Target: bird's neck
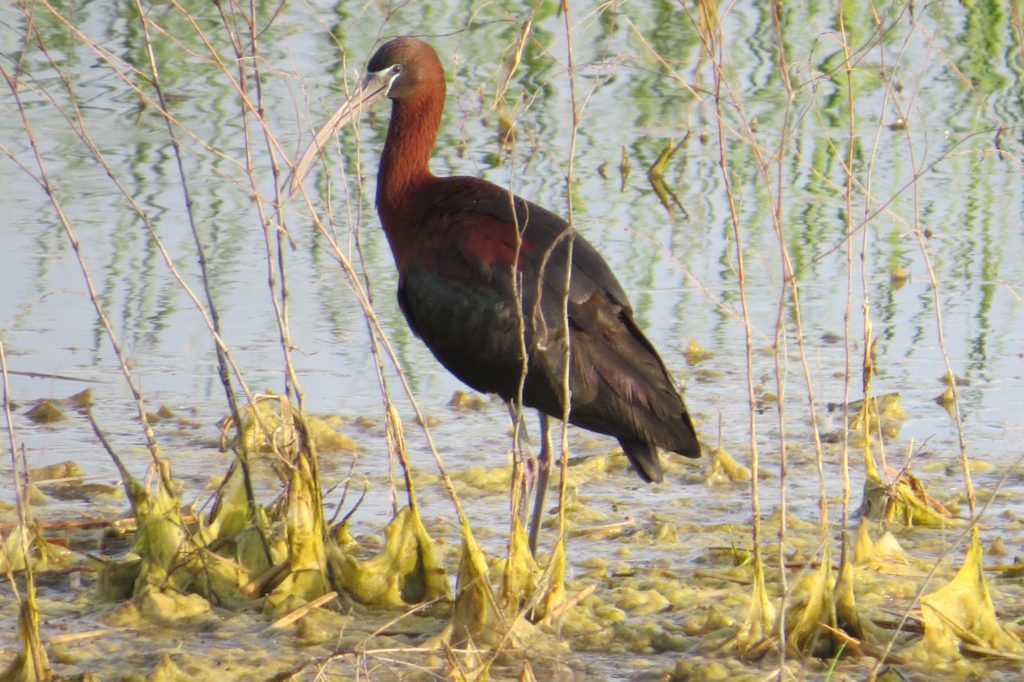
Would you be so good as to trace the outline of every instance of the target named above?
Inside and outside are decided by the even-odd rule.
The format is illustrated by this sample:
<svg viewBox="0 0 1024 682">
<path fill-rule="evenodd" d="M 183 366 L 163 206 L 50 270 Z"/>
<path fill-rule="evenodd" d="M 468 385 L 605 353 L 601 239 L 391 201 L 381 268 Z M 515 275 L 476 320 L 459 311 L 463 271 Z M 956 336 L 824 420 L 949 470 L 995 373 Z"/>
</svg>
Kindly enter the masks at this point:
<svg viewBox="0 0 1024 682">
<path fill-rule="evenodd" d="M 410 207 L 415 191 L 433 177 L 429 168 L 429 161 L 439 128 L 443 103 L 443 94 L 441 98 L 429 97 L 407 100 L 398 100 L 394 102 L 387 136 L 379 168 L 377 191 L 377 203 L 382 215 L 400 213 L 402 209 Z"/>
</svg>

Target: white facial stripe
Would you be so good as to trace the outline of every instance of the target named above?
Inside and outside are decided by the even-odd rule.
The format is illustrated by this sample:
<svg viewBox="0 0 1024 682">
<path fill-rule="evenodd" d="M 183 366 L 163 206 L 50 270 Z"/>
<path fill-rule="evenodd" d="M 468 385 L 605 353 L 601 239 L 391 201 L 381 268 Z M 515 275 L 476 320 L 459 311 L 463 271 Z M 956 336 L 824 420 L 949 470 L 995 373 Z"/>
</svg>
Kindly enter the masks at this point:
<svg viewBox="0 0 1024 682">
<path fill-rule="evenodd" d="M 401 67 L 396 64 L 373 74 L 374 77 L 378 77 L 382 80 L 386 80 L 386 83 L 383 89 L 385 97 L 389 94 L 392 87 L 401 73 Z"/>
</svg>

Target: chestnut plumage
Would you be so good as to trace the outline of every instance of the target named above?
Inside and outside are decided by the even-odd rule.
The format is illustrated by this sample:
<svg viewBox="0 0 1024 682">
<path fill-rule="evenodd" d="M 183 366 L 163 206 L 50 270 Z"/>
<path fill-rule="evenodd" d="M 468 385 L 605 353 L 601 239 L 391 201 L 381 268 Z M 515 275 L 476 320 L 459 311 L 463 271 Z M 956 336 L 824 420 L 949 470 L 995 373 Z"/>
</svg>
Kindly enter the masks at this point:
<svg viewBox="0 0 1024 682">
<path fill-rule="evenodd" d="M 515 401 L 522 380 L 522 404 L 540 410 L 545 434 L 540 458 L 545 480 L 549 460 L 546 415 L 562 418 L 566 330 L 569 344 L 570 423 L 617 439 L 639 477 L 648 482 L 664 479 L 658 447 L 690 457 L 699 457 L 700 447 L 686 407 L 658 353 L 638 327 L 625 292 L 599 252 L 560 217 L 493 184 L 475 177 L 434 177 L 428 165 L 439 127 L 445 98 L 445 74 L 435 51 L 420 39 L 405 37 L 391 40 L 378 49 L 368 64 L 368 75 L 322 129 L 295 166 L 289 185 L 294 193 L 314 158 L 330 137 L 362 111 L 384 97 L 392 99 L 392 112 L 378 173 L 377 208 L 399 272 L 398 300 L 409 325 L 447 369 L 472 388 Z M 540 503 L 534 511 L 531 545 L 535 544 Z M 523 348 L 528 356 L 523 380 Z"/>
</svg>

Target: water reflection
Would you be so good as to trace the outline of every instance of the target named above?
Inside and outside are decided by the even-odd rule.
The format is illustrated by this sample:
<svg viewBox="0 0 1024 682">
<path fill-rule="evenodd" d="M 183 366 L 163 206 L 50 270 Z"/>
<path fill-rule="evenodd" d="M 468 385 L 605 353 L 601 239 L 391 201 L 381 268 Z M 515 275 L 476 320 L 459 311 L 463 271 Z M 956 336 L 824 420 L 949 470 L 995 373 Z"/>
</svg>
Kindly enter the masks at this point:
<svg viewBox="0 0 1024 682">
<path fill-rule="evenodd" d="M 991 355 L 994 314 L 1006 312 L 996 280 L 1018 281 L 1020 267 L 1003 259 L 1003 251 L 1020 240 L 1017 211 L 998 210 L 1008 199 L 1020 206 L 1018 168 L 986 152 L 987 141 L 963 144 L 943 132 L 973 133 L 986 125 L 1014 125 L 1021 97 L 1013 81 L 1022 72 L 1011 21 L 991 2 L 918 13 L 919 31 L 908 33 L 894 7 L 878 28 L 868 10 L 845 3 L 842 28 L 857 50 L 852 120 L 834 15 L 785 7 L 779 25 L 800 103 L 786 133 L 797 151 L 769 173 L 782 172 L 786 244 L 805 287 L 804 304 L 821 313 L 809 323 L 834 332 L 842 320 L 830 312 L 845 304 L 844 255 L 839 245 L 846 220 L 841 196 L 849 121 L 855 121 L 854 169 L 871 170 L 870 183 L 855 189 L 853 224 L 887 204 L 884 216 L 868 226 L 870 297 L 888 355 L 907 358 L 934 341 L 933 311 L 928 290 L 895 291 L 883 283 L 895 262 L 907 267 L 915 284 L 927 281 L 913 233 L 915 210 L 937 235 L 929 244 L 954 329 L 970 330 L 960 352 L 972 374 L 983 376 Z M 735 266 L 730 226 L 714 141 L 713 108 L 706 96 L 714 75 L 692 21 L 672 3 L 658 2 L 579 15 L 578 86 L 588 97 L 581 125 L 575 196 L 581 224 L 609 256 L 633 293 L 643 323 L 675 338 L 705 329 L 725 349 L 738 338 L 734 319 L 717 305 L 735 309 Z M 352 77 L 380 35 L 431 33 L 450 66 L 450 101 L 435 161 L 436 172 L 471 173 L 514 184 L 519 192 L 553 208 L 565 205 L 562 172 L 569 126 L 560 17 L 545 7 L 532 16 L 531 32 L 504 103 L 522 133 L 516 155 L 495 154 L 494 80 L 526 17 L 526 8 L 488 6 L 473 15 L 467 31 L 451 32 L 453 13 L 409 6 L 385 20 L 366 7 L 354 13 L 342 3 L 319 15 L 331 18 L 331 31 L 317 30 L 313 14 L 299 10 L 276 17 L 260 4 L 256 21 L 272 21 L 259 47 L 265 79 L 261 86 L 267 120 L 281 126 L 287 149 L 311 123 L 293 124 L 296 99 L 309 98 L 313 120 L 340 98 L 339 76 Z M 260 289 L 262 245 L 244 171 L 247 144 L 262 177 L 269 161 L 238 101 L 234 47 L 224 32 L 206 31 L 218 63 L 182 13 L 165 7 L 152 19 L 167 31 L 153 42 L 183 150 L 195 221 L 212 263 L 212 292 L 225 308 L 236 339 L 272 337 L 273 322 Z M 35 27 L 49 51 L 27 50 L 20 67 L 65 110 L 71 103 L 60 74 L 70 75 L 87 129 L 189 278 L 196 277 L 178 171 L 161 118 L 138 100 L 154 95 L 139 77 L 118 78 L 110 65 L 119 63 L 147 72 L 146 42 L 132 11 L 87 4 L 74 17 L 85 28 L 107 24 L 99 57 L 73 38 L 58 18 L 42 12 Z M 51 104 L 29 90 L 25 99 L 59 195 L 88 249 L 104 302 L 136 352 L 147 357 L 180 347 L 180 337 L 196 336 L 190 352 L 203 354 L 202 331 L 130 204 L 121 197 Z M 372 211 L 373 164 L 385 131 L 379 120 L 363 127 L 358 154 L 348 131 L 330 158 L 365 187 L 337 217 L 340 231 L 355 217 L 365 266 L 404 363 L 419 386 L 451 387 L 409 336 L 391 299 L 392 268 Z M 784 108 L 772 16 L 763 9 L 735 9 L 727 19 L 733 68 L 743 76 L 726 112 L 732 127 L 757 117 L 758 138 L 771 151 Z M 308 320 L 294 316 L 291 322 L 344 365 L 351 359 L 338 343 L 359 348 L 363 325 L 321 244 L 299 217 L 294 228 L 300 239 L 292 271 L 296 290 L 316 301 Z M 780 286 L 770 212 L 749 141 L 734 127 L 725 142 L 752 268 L 751 283 L 767 293 Z M 36 293 L 53 289 L 56 267 L 64 287 L 78 289 L 64 238 L 37 186 L 19 172 L 13 174 L 19 205 L 10 207 L 37 236 L 11 240 Z M 668 139 L 692 136 L 666 169 L 666 177 L 690 219 L 667 217 L 638 170 L 650 166 Z M 635 171 L 619 191 L 595 169 L 617 165 L 622 142 Z M 953 144 L 960 144 L 912 192 L 900 189 Z M 28 158 L 24 134 L 13 117 L 5 125 L 19 159 Z M 96 359 L 107 353 L 101 329 L 90 322 L 86 345 Z M 704 102 L 692 98 L 664 66 L 703 86 Z M 42 326 L 64 334 L 59 317 L 41 307 L 31 315 Z M 962 37 L 941 32 L 954 11 L 965 13 Z M 30 293 L 22 292 L 4 308 L 9 327 Z M 760 327 L 771 327 L 774 294 L 757 298 L 767 313 Z M 24 17 L 8 8 L 4 24 L 24 31 Z M 885 130 L 895 111 L 909 121 L 904 130 Z M 312 188 L 325 195 L 331 168 L 325 168 Z M 694 295 L 688 273 L 706 286 L 709 295 Z M 214 23 L 219 15 L 204 5 L 197 18 Z M 913 330 L 901 346 L 899 326 Z M 742 120 L 731 108 L 742 102 Z"/>
<path fill-rule="evenodd" d="M 923 475 L 955 492 L 956 426 L 935 401 L 946 369 L 938 345 L 936 299 L 921 248 L 935 271 L 946 345 L 954 370 L 971 382 L 960 391 L 968 445 L 994 467 L 975 481 L 990 491 L 1019 452 L 1023 373 L 1024 195 L 1020 164 L 1024 66 L 1019 23 L 998 1 L 877 6 L 849 3 L 781 6 L 777 27 L 768 3 L 730 6 L 723 24 L 724 87 L 715 101 L 716 72 L 688 4 L 653 2 L 572 5 L 577 89 L 583 106 L 572 190 L 576 224 L 606 256 L 632 297 L 638 318 L 686 388 L 703 437 L 746 459 L 746 372 L 732 207 L 739 223 L 754 342 L 754 383 L 759 395 L 775 389 L 775 352 L 787 375 L 786 424 L 793 470 L 789 492 L 795 513 L 813 519 L 816 483 L 792 296 L 783 289 L 776 220 L 800 285 L 801 317 L 817 401 L 841 401 L 846 363 L 852 368 L 851 398 L 858 398 L 865 301 L 878 339 L 876 390 L 901 392 L 908 419 L 888 449 L 891 463 L 924 440 Z M 195 24 L 172 4 L 150 7 L 152 45 L 191 197 L 191 218 L 205 251 L 225 339 L 251 387 L 282 389 L 282 352 L 269 289 L 264 227 L 256 201 L 273 216 L 273 161 L 293 152 L 339 100 L 381 38 L 408 32 L 429 38 L 449 69 L 449 100 L 434 160 L 436 173 L 484 176 L 556 211 L 564 212 L 571 114 L 565 75 L 566 41 L 557 3 L 458 4 L 255 3 L 258 42 L 234 42 L 216 3 L 189 2 Z M 47 10 L 33 13 L 34 41 L 23 40 L 29 22 L 14 2 L 0 6 L 0 48 L 6 72 L 17 74 L 24 108 L 56 199 L 77 235 L 92 280 L 148 402 L 194 415 L 197 431 L 157 430 L 194 496 L 227 462 L 210 447 L 225 406 L 208 329 L 164 261 L 152 234 L 159 236 L 185 282 L 200 288 L 198 258 L 173 143 L 154 103 L 147 40 L 131 3 L 54 4 L 92 43 Z M 32 147 L 11 97 L 0 98 L 1 235 L 0 330 L 11 368 L 50 377 L 11 376 L 12 396 L 24 406 L 41 397 L 65 397 L 83 387 L 53 374 L 82 378 L 97 391 L 96 413 L 135 472 L 147 466 L 134 408 L 62 224 L 37 179 Z M 467 414 L 446 407 L 457 384 L 409 331 L 395 302 L 395 270 L 373 208 L 375 172 L 388 111 L 384 107 L 355 130 L 343 131 L 309 184 L 345 252 L 371 287 L 375 308 L 420 401 L 439 422 L 433 432 L 450 467 L 501 462 L 509 443 L 505 410 L 495 402 Z M 312 411 L 378 419 L 381 411 L 368 330 L 348 282 L 299 200 L 283 208 L 295 249 L 285 249 L 294 358 Z M 614 479 L 585 492 L 644 514 L 674 514 L 673 524 L 713 515 L 717 522 L 746 524 L 745 490 L 707 492 L 680 472 L 674 485 L 654 492 Z M 90 476 L 111 480 L 114 469 L 80 419 L 52 427 L 30 426 L 19 409 L 15 423 L 32 465 L 74 458 Z M 510 51 L 532 10 L 531 34 L 500 105 L 517 130 L 515 149 L 500 148 L 494 99 Z M 382 488 L 387 462 L 381 429 L 352 427 L 362 448 L 356 467 Z M 645 176 L 669 140 L 686 140 L 664 168 L 666 186 L 686 210 L 669 213 Z M 777 416 L 766 401 L 757 441 L 768 469 L 777 468 Z M 75 131 L 76 115 L 129 198 L 125 197 Z M 714 353 L 698 366 L 687 366 L 683 352 L 691 336 Z M 474 520 L 493 521 L 504 508 L 495 495 L 473 507 Z M 421 438 L 407 425 L 415 464 L 433 470 Z M 450 513 L 441 495 L 427 487 L 424 504 L 437 516 Z M 387 511 L 383 494 L 362 512 L 371 523 Z M 330 459 L 324 474 L 336 483 L 348 463 Z M 846 35 L 853 69 L 849 86 L 841 35 Z M 891 280 L 896 265 L 910 276 L 900 289 Z M 771 349 L 777 323 L 785 326 L 781 347 Z M 259 106 L 259 117 L 240 102 L 240 91 Z M 277 140 L 269 144 L 258 125 L 261 116 Z M 597 447 L 574 434 L 577 453 Z M 852 163 L 851 201 L 846 200 L 848 161 Z M 727 159 L 728 197 L 719 154 Z M 843 348 L 846 316 L 852 347 Z M 618 172 L 624 153 L 632 172 Z"/>
<path fill-rule="evenodd" d="M 955 370 L 974 382 L 962 395 L 968 440 L 985 444 L 987 458 L 1007 465 L 1019 448 L 1015 425 L 1024 403 L 1021 361 L 1024 283 L 1020 128 L 1024 109 L 1019 27 L 997 2 L 886 7 L 842 2 L 842 23 L 831 5 L 784 6 L 776 24 L 767 5 L 732 6 L 724 20 L 723 138 L 719 141 L 714 68 L 692 18 L 673 1 L 573 6 L 578 96 L 583 106 L 572 190 L 576 224 L 608 259 L 632 297 L 638 318 L 675 372 L 689 382 L 688 398 L 709 441 L 716 438 L 720 410 L 727 449 L 741 452 L 748 446 L 745 366 L 732 206 L 739 222 L 756 350 L 765 351 L 779 322 L 785 330 L 781 359 L 790 374 L 788 433 L 796 441 L 811 442 L 795 341 L 793 298 L 783 288 L 775 215 L 801 289 L 801 316 L 818 400 L 840 399 L 846 349 L 820 340 L 843 336 L 848 315 L 856 398 L 866 298 L 878 343 L 880 391 L 902 391 L 910 417 L 895 447 L 930 438 L 936 452 L 955 452 L 955 430 L 932 400 L 941 389 L 935 300 L 917 229 L 938 282 L 947 350 Z M 211 293 L 222 314 L 223 333 L 251 386 L 282 388 L 282 352 L 268 288 L 264 228 L 256 200 L 273 215 L 273 161 L 293 152 L 337 103 L 381 38 L 410 32 L 431 39 L 448 67 L 449 99 L 434 159 L 435 173 L 481 175 L 558 212 L 567 207 L 565 173 L 572 123 L 565 74 L 566 39 L 556 3 L 354 5 L 350 3 L 256 3 L 257 44 L 234 44 L 214 3 L 192 3 L 195 25 L 172 5 L 152 8 L 153 46 L 191 198 L 191 218 L 209 260 Z M 192 408 L 209 431 L 226 409 L 207 328 L 167 266 L 149 229 L 158 235 L 188 285 L 200 286 L 197 256 L 173 143 L 154 103 L 145 35 L 131 5 L 88 3 L 63 9 L 95 44 L 87 45 L 50 12 L 34 14 L 37 41 L 21 41 L 28 22 L 16 6 L 0 7 L 0 52 L 21 79 L 23 103 L 55 195 L 78 236 L 100 300 L 129 354 L 148 401 Z M 41 185 L 18 166 L 35 169 L 31 145 L 10 97 L 0 102 L 3 174 L 0 327 L 14 369 L 79 376 L 106 388 L 97 410 L 123 448 L 140 444 L 130 400 L 63 229 Z M 506 444 L 501 406 L 454 417 L 444 407 L 457 384 L 410 333 L 395 302 L 395 270 L 373 208 L 375 173 L 387 112 L 382 108 L 357 129 L 344 131 L 308 184 L 347 255 L 371 287 L 375 308 L 420 401 L 442 420 L 434 432 L 453 466 L 475 460 L 485 446 L 499 462 Z M 350 286 L 300 201 L 282 209 L 296 249 L 285 251 L 295 357 L 312 411 L 378 416 L 380 403 L 368 331 Z M 45 431 L 18 418 L 33 458 L 50 461 L 74 455 L 91 474 L 112 477 L 112 467 L 80 425 Z M 500 148 L 494 99 L 506 60 L 531 10 L 531 33 L 500 105 L 518 132 L 514 150 Z M 645 175 L 670 140 L 686 140 L 664 167 L 664 180 L 685 211 L 667 212 Z M 20 401 L 72 392 L 60 381 L 13 376 L 12 389 Z M 359 466 L 376 475 L 385 468 L 383 437 L 370 430 Z M 690 336 L 714 352 L 701 381 L 682 356 Z M 68 121 L 77 115 L 131 201 L 125 197 Z M 754 382 L 773 385 L 774 358 L 757 354 Z M 238 92 L 255 101 L 276 140 L 269 144 Z M 910 275 L 902 289 L 890 280 L 897 264 Z M 852 48 L 849 88 L 841 32 Z M 727 198 L 719 156 L 724 153 L 732 196 Z M 846 232 L 850 227 L 852 276 L 848 279 Z M 847 162 L 852 162 L 851 200 L 846 203 Z M 780 59 L 795 91 L 786 93 Z M 618 172 L 624 153 L 632 171 Z"/>
</svg>

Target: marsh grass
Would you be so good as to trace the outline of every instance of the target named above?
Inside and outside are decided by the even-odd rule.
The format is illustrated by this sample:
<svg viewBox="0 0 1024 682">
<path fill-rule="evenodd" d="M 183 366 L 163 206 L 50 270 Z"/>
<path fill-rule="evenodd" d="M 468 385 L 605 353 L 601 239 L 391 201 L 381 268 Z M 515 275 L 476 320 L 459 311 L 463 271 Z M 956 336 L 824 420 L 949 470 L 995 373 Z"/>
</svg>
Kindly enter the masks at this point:
<svg viewBox="0 0 1024 682">
<path fill-rule="evenodd" d="M 959 673 L 1008 671 L 1024 657 L 1020 626 L 1005 619 L 1006 608 L 986 578 L 981 530 L 1019 459 L 980 503 L 970 475 L 976 462 L 956 380 L 948 382 L 948 404 L 957 437 L 957 470 L 967 508 L 953 517 L 910 469 L 917 451 L 911 439 L 901 465 L 890 466 L 902 422 L 877 387 L 881 363 L 872 264 L 880 249 L 872 235 L 882 221 L 897 222 L 912 236 L 916 252 L 903 254 L 925 273 L 941 374 L 956 377 L 943 314 L 946 286 L 933 264 L 941 255 L 921 202 L 927 176 L 959 156 L 998 154 L 1020 175 L 1020 124 L 1002 120 L 979 89 L 942 50 L 922 12 L 939 10 L 896 4 L 862 14 L 843 3 L 815 47 L 833 51 L 809 79 L 790 38 L 790 9 L 775 1 L 768 7 L 775 125 L 760 123 L 737 69 L 733 5 L 664 3 L 689 21 L 695 47 L 687 58 L 669 52 L 614 3 L 584 6 L 563 2 L 556 16 L 540 5 L 499 16 L 485 8 L 474 18 L 513 26 L 493 82 L 479 87 L 499 115 L 501 153 L 514 191 L 542 139 L 529 137 L 532 98 L 519 92 L 525 59 L 546 64 L 548 83 L 567 92 L 567 144 L 559 153 L 568 221 L 576 225 L 578 136 L 596 116 L 590 99 L 626 62 L 601 63 L 588 88 L 580 86 L 575 41 L 604 24 L 617 24 L 635 39 L 643 68 L 664 75 L 680 108 L 679 126 L 644 164 L 652 191 L 670 219 L 691 229 L 700 213 L 672 183 L 699 139 L 689 121 L 704 120 L 724 203 L 722 267 L 731 289 L 720 296 L 671 252 L 668 258 L 743 338 L 732 347 L 703 352 L 691 365 L 723 352 L 742 356 L 742 372 L 726 393 L 746 396 L 741 426 L 729 427 L 700 474 L 673 462 L 668 470 L 684 486 L 745 486 L 746 523 L 739 526 L 659 515 L 619 522 L 580 491 L 623 465 L 609 453 L 570 466 L 567 414 L 560 427 L 557 508 L 550 551 L 531 557 L 519 511 L 527 456 L 522 411 L 513 415 L 506 529 L 501 543 L 480 542 L 457 481 L 450 473 L 375 302 L 363 228 L 377 229 L 362 208 L 363 176 L 375 160 L 357 133 L 345 139 L 344 161 L 291 201 L 283 192 L 290 158 L 279 122 L 267 119 L 267 85 L 283 79 L 306 93 L 303 77 L 279 71 L 260 49 L 284 8 L 226 2 L 200 8 L 174 1 L 159 11 L 136 0 L 130 20 L 138 33 L 137 53 L 122 54 L 78 23 L 74 11 L 41 0 L 21 3 L 21 53 L 0 66 L 23 134 L 23 153 L 3 145 L 5 156 L 36 183 L 75 258 L 102 337 L 110 346 L 135 409 L 134 422 L 149 461 L 145 481 L 132 475 L 132 457 L 104 436 L 103 403 L 84 405 L 71 419 L 86 419 L 120 473 L 134 523 L 128 552 L 97 567 L 96 596 L 118 604 L 109 619 L 125 630 L 187 627 L 218 609 L 234 614 L 261 611 L 258 627 L 322 645 L 314 655 L 298 652 L 274 662 L 275 679 L 356 674 L 381 679 L 551 679 L 588 665 L 587 652 L 672 655 L 654 671 L 676 680 L 753 672 L 789 679 L 822 672 L 829 679 L 877 676 L 888 666 Z M 231 462 L 199 514 L 174 477 L 175 447 L 160 444 L 139 376 L 95 280 L 88 242 L 66 207 L 67 178 L 54 177 L 33 116 L 40 106 L 57 113 L 88 162 L 99 167 L 203 325 L 216 360 Z M 361 500 L 327 518 L 321 467 L 327 440 L 318 437 L 302 386 L 290 317 L 296 294 L 289 274 L 295 248 L 306 241 L 335 263 L 345 289 L 337 294 L 362 315 L 374 368 L 389 466 L 389 520 L 383 528 L 357 516 Z M 263 304 L 272 311 L 279 354 L 273 393 L 254 391 L 221 323 L 217 262 L 193 190 L 214 181 L 249 199 L 263 252 Z M 65 60 L 78 49 L 92 56 L 100 73 L 139 101 L 139 113 L 167 144 L 191 249 L 181 256 L 135 188 L 97 142 Z M 799 206 L 788 186 L 795 174 L 811 176 L 839 214 L 841 227 L 812 259 L 839 255 L 845 281 L 838 433 L 824 434 L 820 386 L 833 380 L 815 360 L 804 301 L 809 260 L 792 232 Z M 37 524 L 11 413 L 5 350 L 0 338 L 0 360 L 17 522 L 4 528 L 6 580 L 17 592 L 21 648 L 3 679 L 47 679 L 51 674 L 34 583 L 53 528 Z M 915 41 L 924 41 L 980 110 L 981 122 L 948 144 L 932 147 L 916 130 L 925 117 L 912 83 L 928 76 L 927 67 L 901 58 Z M 175 116 L 167 51 L 186 52 L 206 78 L 229 92 L 239 140 L 210 139 Z M 417 493 L 425 484 L 449 503 L 457 548 L 440 541 Z M 808 522 L 791 514 L 792 476 L 814 476 L 816 518 Z M 894 187 L 875 178 L 880 155 L 901 144 L 910 179 Z M 807 121 L 827 118 L 833 134 L 810 156 L 798 135 Z M 410 440 L 430 454 L 436 480 L 417 485 Z M 1024 57 L 1019 6 L 1005 9 L 1020 51 L 1004 56 L 1019 68 Z M 271 468 L 280 494 L 262 497 L 253 479 L 257 468 Z M 634 149 L 608 144 L 626 188 Z M 865 124 L 863 92 L 871 88 L 886 113 Z M 583 548 L 597 541 L 617 549 L 574 557 L 573 532 L 578 527 Z M 690 537 L 704 543 L 728 533 L 730 547 L 706 545 L 694 569 Z M 769 288 L 755 270 L 768 259 L 779 275 Z M 96 563 L 85 551 L 64 560 L 64 568 Z M 377 35 L 405 25 L 385 12 Z M 374 552 L 353 539 L 380 532 Z M 864 479 L 861 512 L 855 508 L 854 481 Z M 919 535 L 922 525 L 940 528 L 941 540 Z M 548 48 L 556 28 L 564 54 Z"/>
</svg>

